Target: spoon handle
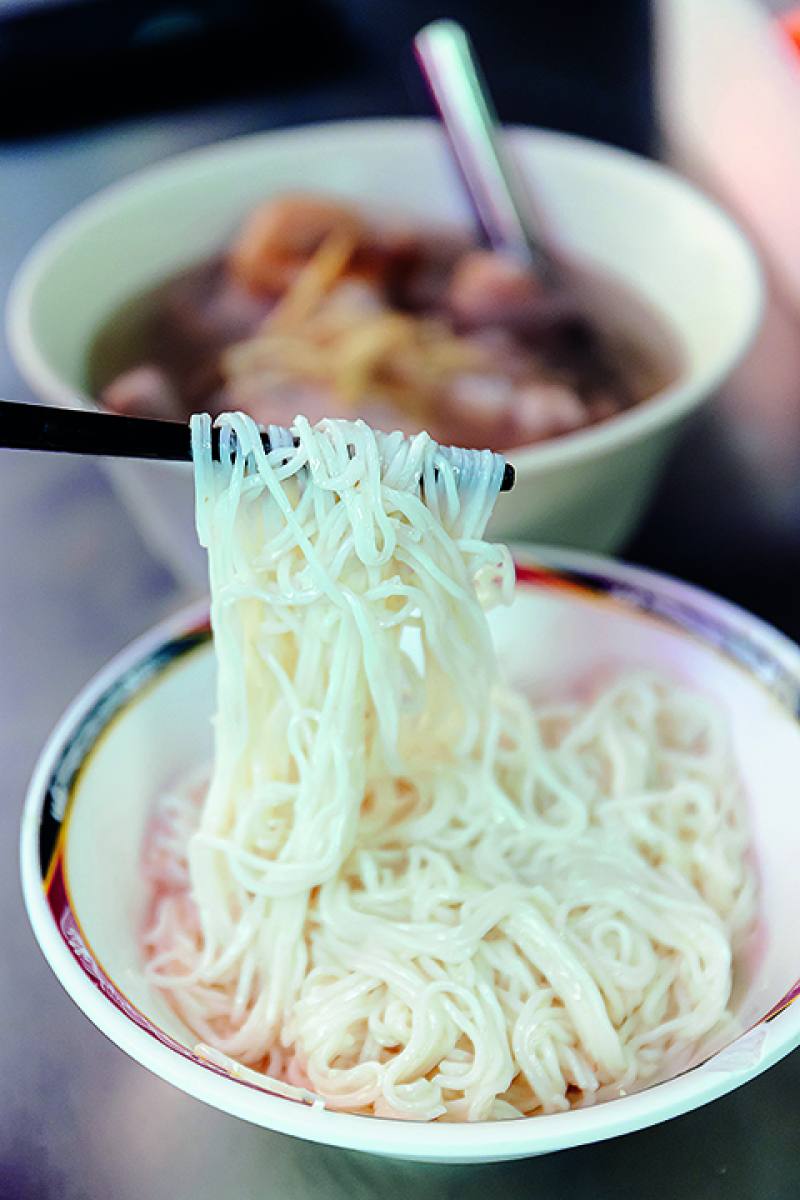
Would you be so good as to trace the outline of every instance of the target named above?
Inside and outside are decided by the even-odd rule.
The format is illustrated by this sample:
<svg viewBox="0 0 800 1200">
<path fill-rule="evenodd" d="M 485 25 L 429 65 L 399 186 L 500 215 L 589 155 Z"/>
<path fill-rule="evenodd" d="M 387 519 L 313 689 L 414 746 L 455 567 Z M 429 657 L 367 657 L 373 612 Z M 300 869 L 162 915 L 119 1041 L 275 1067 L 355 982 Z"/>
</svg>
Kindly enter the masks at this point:
<svg viewBox="0 0 800 1200">
<path fill-rule="evenodd" d="M 553 262 L 535 225 L 532 201 L 520 176 L 505 153 L 495 112 L 469 38 L 462 26 L 452 20 L 442 19 L 425 26 L 414 38 L 414 51 L 435 103 L 479 221 L 492 248 L 510 254 L 541 276 L 552 276 Z"/>
</svg>

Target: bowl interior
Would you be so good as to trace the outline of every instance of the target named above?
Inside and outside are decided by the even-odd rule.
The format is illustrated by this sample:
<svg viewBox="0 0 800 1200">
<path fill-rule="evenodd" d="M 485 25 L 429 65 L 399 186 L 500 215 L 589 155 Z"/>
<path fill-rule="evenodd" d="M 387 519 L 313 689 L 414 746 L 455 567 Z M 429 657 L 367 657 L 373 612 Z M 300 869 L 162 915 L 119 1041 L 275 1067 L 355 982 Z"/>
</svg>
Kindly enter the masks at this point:
<svg viewBox="0 0 800 1200">
<path fill-rule="evenodd" d="M 135 1056 L 195 1095 L 204 1095 L 199 1078 L 208 1068 L 191 1057 L 195 1039 L 143 977 L 137 938 L 147 900 L 139 866 L 142 836 L 153 800 L 179 776 L 210 757 L 214 664 L 207 633 L 185 620 L 178 628 L 126 653 L 68 715 L 51 741 L 29 795 L 23 838 L 23 866 L 28 904 L 37 934 L 53 965 L 79 1003 L 125 1048 L 131 1049 L 124 1027 L 133 1022 L 150 1038 L 188 1057 L 190 1074 L 178 1079 L 138 1049 Z M 752 618 L 685 586 L 628 568 L 559 552 L 559 570 L 526 556 L 513 606 L 492 615 L 496 643 L 508 674 L 534 697 L 560 697 L 627 666 L 655 668 L 713 698 L 728 716 L 749 803 L 755 853 L 760 875 L 760 927 L 737 980 L 735 1007 L 740 1030 L 747 1030 L 787 998 L 800 974 L 794 940 L 785 936 L 786 917 L 796 909 L 796 865 L 800 851 L 800 828 L 794 783 L 800 770 L 800 727 L 795 717 L 800 680 L 800 651 Z M 701 1077 L 710 1064 L 696 1072 L 592 1110 L 505 1124 L 504 1136 L 516 1154 L 536 1153 L 537 1139 L 566 1128 L 562 1146 L 643 1124 L 700 1102 Z M 278 1125 L 303 1135 L 303 1106 L 250 1093 L 248 1118 L 273 1126 L 276 1120 L 257 1101 L 282 1104 L 288 1114 Z M 357 1131 L 344 1144 L 369 1146 L 369 1119 L 322 1113 L 323 1122 L 349 1121 Z M 378 1122 L 400 1127 L 394 1152 L 409 1152 L 415 1143 L 410 1122 Z M 67 979 L 63 941 L 86 978 L 78 987 Z M 480 1131 L 474 1126 L 459 1154 L 480 1158 Z M 97 1015 L 83 993 L 99 990 L 103 1014 Z M 670 1111 L 670 1091 L 680 1084 L 682 1098 Z M 450 1126 L 443 1139 L 463 1136 Z M 237 1106 L 213 1100 L 233 1112 Z"/>
<path fill-rule="evenodd" d="M 67 218 L 45 238 L 23 269 L 10 304 L 10 337 L 27 377 L 52 400 L 87 393 L 87 350 L 98 328 L 123 301 L 179 269 L 201 259 L 228 238 L 245 211 L 269 194 L 297 187 L 342 195 L 377 213 L 400 212 L 424 224 L 469 220 L 437 126 L 428 121 L 376 121 L 344 123 L 248 137 L 182 156 L 113 186 Z M 750 332 L 758 307 L 758 278 L 751 254 L 740 233 L 710 202 L 667 170 L 601 144 L 538 131 L 516 130 L 511 136 L 522 168 L 531 173 L 556 236 L 581 256 L 629 282 L 662 314 L 679 338 L 685 361 L 684 376 L 700 386 L 724 372 Z"/>
</svg>

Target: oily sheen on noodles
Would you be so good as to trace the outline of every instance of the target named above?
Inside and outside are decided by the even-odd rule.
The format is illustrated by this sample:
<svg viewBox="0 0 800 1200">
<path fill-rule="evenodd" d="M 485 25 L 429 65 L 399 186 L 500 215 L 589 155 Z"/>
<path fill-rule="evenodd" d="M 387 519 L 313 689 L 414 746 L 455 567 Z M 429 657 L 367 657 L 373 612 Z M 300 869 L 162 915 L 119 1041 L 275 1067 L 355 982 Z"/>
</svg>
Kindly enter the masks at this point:
<svg viewBox="0 0 800 1200">
<path fill-rule="evenodd" d="M 613 1096 L 679 1068 L 728 1020 L 733 954 L 753 918 L 754 897 L 738 782 L 721 717 L 707 702 L 649 674 L 621 678 L 588 703 L 537 708 L 500 682 L 484 608 L 511 597 L 514 570 L 506 551 L 481 540 L 502 476 L 503 460 L 486 452 L 452 459 L 427 438 L 376 434 L 362 423 L 296 421 L 293 440 L 274 429 L 269 454 L 249 418 L 221 417 L 221 462 L 212 460 L 209 420 L 197 417 L 193 426 L 199 536 L 208 549 L 218 678 L 215 754 L 210 781 L 190 780 L 158 806 L 145 856 L 155 898 L 144 940 L 148 972 L 208 1051 L 320 1096 L 326 1105 L 385 1116 L 476 1120 L 537 1114 Z"/>
</svg>

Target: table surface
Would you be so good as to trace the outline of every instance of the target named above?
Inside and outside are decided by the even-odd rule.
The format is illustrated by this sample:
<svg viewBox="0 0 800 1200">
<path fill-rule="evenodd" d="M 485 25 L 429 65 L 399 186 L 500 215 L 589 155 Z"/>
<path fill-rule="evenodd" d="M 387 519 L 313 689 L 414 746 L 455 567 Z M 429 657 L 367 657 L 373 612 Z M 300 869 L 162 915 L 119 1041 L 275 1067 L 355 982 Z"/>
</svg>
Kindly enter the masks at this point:
<svg viewBox="0 0 800 1200">
<path fill-rule="evenodd" d="M 800 1055 L 794 1055 L 753 1083 L 693 1114 L 625 1138 L 536 1160 L 480 1167 L 434 1167 L 397 1163 L 312 1145 L 250 1127 L 193 1101 L 146 1072 L 103 1038 L 69 1001 L 43 960 L 27 925 L 18 882 L 17 831 L 24 789 L 36 754 L 57 716 L 76 691 L 109 656 L 187 598 L 166 569 L 154 561 L 96 463 L 4 452 L 0 482 L 0 523 L 4 563 L 0 586 L 0 761 L 6 795 L 0 814 L 0 1198 L 76 1200 L 138 1200 L 279 1197 L 373 1197 L 383 1192 L 469 1199 L 502 1189 L 506 1196 L 614 1198 L 788 1198 L 800 1195 Z M 795 319 L 773 298 L 768 324 L 753 355 L 723 396 L 699 418 L 679 448 L 660 492 L 626 557 L 683 575 L 749 606 L 794 636 L 800 635 L 800 495 L 800 339 Z M 101 185 L 174 151 L 265 125 L 264 111 L 255 104 L 222 107 L 0 149 L 0 295 L 27 249 L 53 220 Z M 0 351 L 0 396 L 23 399 L 28 394 L 4 352 Z"/>
</svg>

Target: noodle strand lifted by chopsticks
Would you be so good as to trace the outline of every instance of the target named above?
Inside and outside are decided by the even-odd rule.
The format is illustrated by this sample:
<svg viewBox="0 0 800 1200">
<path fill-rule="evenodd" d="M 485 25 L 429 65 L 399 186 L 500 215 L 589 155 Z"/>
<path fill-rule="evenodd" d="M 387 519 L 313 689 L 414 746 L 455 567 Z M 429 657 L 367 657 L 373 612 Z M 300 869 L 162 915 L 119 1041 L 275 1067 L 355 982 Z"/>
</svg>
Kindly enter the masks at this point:
<svg viewBox="0 0 800 1200">
<path fill-rule="evenodd" d="M 648 674 L 623 678 L 589 704 L 536 709 L 500 682 L 484 608 L 510 597 L 514 571 L 506 550 L 481 540 L 502 477 L 502 460 L 487 452 L 452 463 L 427 436 L 379 435 L 360 422 L 295 423 L 297 444 L 277 444 L 266 454 L 253 421 L 232 414 L 222 418 L 222 462 L 212 461 L 209 419 L 193 420 L 198 530 L 209 556 L 218 681 L 215 758 L 207 793 L 194 780 L 160 803 L 146 860 L 157 894 L 145 941 L 149 974 L 199 1040 L 213 1051 L 321 1096 L 327 1105 L 386 1116 L 476 1120 L 551 1112 L 619 1094 L 686 1064 L 702 1038 L 719 1031 L 728 1015 L 733 951 L 751 922 L 755 899 L 738 783 L 720 716 L 704 701 Z"/>
</svg>

